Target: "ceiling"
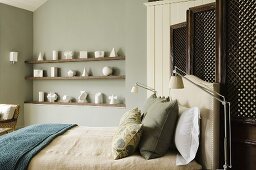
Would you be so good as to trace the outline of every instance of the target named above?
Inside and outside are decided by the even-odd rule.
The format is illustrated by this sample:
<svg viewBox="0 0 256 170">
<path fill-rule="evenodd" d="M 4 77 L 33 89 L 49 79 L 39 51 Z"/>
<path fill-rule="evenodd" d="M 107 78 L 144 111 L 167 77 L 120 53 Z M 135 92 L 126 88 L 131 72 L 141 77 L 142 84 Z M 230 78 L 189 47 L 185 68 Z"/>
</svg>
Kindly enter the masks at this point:
<svg viewBox="0 0 256 170">
<path fill-rule="evenodd" d="M 48 0 L 0 0 L 0 3 L 2 3 L 13 6 L 24 9 L 31 11 L 34 11 Z"/>
</svg>

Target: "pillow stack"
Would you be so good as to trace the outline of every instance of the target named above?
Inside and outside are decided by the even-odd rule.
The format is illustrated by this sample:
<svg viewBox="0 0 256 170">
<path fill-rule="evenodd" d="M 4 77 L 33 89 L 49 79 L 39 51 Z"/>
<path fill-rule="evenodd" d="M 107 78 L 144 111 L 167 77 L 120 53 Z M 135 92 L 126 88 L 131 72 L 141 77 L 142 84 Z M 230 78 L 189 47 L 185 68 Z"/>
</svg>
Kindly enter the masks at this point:
<svg viewBox="0 0 256 170">
<path fill-rule="evenodd" d="M 132 155 L 135 151 L 139 143 L 142 132 L 141 115 L 142 114 L 138 111 L 138 107 L 125 113 L 122 117 L 120 121 L 118 129 L 113 139 L 112 144 L 112 154 L 114 159 L 119 159 Z"/>
<path fill-rule="evenodd" d="M 146 115 L 142 121 L 143 125 L 143 132 L 142 137 L 140 143 L 140 152 L 142 156 L 146 159 L 151 159 L 160 157 L 167 153 L 170 147 L 171 143 L 173 143 L 173 136 L 178 116 L 178 105 L 177 101 L 169 101 L 168 99 L 160 98 L 156 98 L 156 96 L 151 96 L 147 101 L 143 110 L 144 114 Z"/>
</svg>

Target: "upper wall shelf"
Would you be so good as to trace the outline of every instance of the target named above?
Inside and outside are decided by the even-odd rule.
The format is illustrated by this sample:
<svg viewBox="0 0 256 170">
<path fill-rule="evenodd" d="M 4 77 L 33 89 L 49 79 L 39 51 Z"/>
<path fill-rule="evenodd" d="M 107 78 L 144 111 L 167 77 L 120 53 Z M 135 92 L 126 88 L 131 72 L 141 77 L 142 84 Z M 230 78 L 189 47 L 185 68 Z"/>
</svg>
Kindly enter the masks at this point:
<svg viewBox="0 0 256 170">
<path fill-rule="evenodd" d="M 40 64 L 55 63 L 59 63 L 74 62 L 84 62 L 99 61 L 105 61 L 120 60 L 125 60 L 125 57 L 104 57 L 100 58 L 85 58 L 71 59 L 67 59 L 51 60 L 42 60 L 44 61 L 30 60 L 24 62 L 27 64 Z"/>
<path fill-rule="evenodd" d="M 120 80 L 125 79 L 125 76 L 123 75 L 119 76 L 91 76 L 83 77 L 79 76 L 71 77 L 32 77 L 28 76 L 24 78 L 27 80 L 115 80 L 113 79 Z"/>
</svg>

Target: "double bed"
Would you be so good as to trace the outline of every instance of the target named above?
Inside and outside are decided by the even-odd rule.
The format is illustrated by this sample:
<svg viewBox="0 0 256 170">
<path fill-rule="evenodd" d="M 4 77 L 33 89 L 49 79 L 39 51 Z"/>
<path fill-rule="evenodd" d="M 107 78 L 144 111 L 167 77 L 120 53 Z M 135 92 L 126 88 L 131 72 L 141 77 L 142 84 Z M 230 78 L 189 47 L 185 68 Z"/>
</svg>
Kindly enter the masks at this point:
<svg viewBox="0 0 256 170">
<path fill-rule="evenodd" d="M 137 170 L 153 170 L 157 169 L 160 170 L 177 169 L 181 170 L 190 169 L 217 169 L 218 165 L 219 135 L 219 109 L 216 101 L 210 96 L 205 93 L 200 89 L 184 79 L 184 89 L 174 90 L 171 91 L 171 95 L 172 99 L 177 99 L 180 105 L 187 107 L 198 107 L 200 110 L 200 141 L 199 148 L 196 159 L 184 166 L 176 166 L 176 158 L 177 152 L 169 152 L 162 157 L 148 160 L 144 159 L 138 152 L 128 157 L 118 160 L 114 160 L 111 154 L 111 147 L 112 139 L 116 131 L 116 127 L 111 128 L 89 127 L 77 126 L 69 129 L 64 133 L 58 136 L 45 147 L 36 154 L 30 161 L 27 168 L 30 170 L 44 169 L 59 170 L 73 170 L 82 169 L 91 170 L 100 169 L 109 170 L 122 169 L 126 170 L 130 169 Z M 199 85 L 218 92 L 218 84 L 205 82 L 194 76 L 187 76 L 190 80 Z"/>
</svg>

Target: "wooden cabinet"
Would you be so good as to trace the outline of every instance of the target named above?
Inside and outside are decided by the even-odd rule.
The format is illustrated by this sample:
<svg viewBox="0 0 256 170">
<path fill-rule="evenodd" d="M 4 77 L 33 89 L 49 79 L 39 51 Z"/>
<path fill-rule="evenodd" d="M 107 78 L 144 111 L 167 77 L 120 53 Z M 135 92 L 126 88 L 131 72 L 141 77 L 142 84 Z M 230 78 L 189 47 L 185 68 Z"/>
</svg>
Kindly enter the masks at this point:
<svg viewBox="0 0 256 170">
<path fill-rule="evenodd" d="M 162 1 L 152 2 L 145 3 L 147 10 L 147 85 L 151 87 L 155 88 L 159 95 L 169 96 L 169 90 L 168 85 L 169 83 L 169 79 L 171 75 L 170 47 L 170 26 L 176 24 L 186 21 L 186 11 L 191 7 L 209 3 L 211 2 L 215 2 L 215 0 L 166 0 Z M 148 92 L 148 96 L 152 93 Z"/>
</svg>

